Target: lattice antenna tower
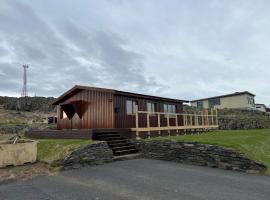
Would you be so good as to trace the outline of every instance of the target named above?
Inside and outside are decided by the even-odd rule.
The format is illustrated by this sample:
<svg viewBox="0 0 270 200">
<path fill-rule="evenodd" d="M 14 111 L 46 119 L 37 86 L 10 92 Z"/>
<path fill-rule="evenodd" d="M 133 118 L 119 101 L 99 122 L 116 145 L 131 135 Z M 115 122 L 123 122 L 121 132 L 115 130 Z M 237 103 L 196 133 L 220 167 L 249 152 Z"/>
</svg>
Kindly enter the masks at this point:
<svg viewBox="0 0 270 200">
<path fill-rule="evenodd" d="M 29 67 L 29 65 L 23 65 L 23 71 L 24 69 L 23 76 L 23 86 L 22 90 L 21 97 L 27 97 L 28 96 L 27 85 L 27 70 Z"/>
</svg>

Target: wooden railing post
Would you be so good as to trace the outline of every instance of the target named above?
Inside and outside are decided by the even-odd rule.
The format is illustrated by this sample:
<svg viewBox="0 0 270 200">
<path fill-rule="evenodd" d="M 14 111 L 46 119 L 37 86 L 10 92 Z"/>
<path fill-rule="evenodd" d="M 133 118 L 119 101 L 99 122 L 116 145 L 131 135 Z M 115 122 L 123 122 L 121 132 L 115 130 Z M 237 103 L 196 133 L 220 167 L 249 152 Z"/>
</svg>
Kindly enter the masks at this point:
<svg viewBox="0 0 270 200">
<path fill-rule="evenodd" d="M 160 113 L 158 113 L 158 128 L 160 128 L 160 123 L 161 125 L 160 120 Z M 161 131 L 159 129 L 158 134 L 161 135 Z"/>
<path fill-rule="evenodd" d="M 147 122 L 148 134 L 148 138 L 150 138 L 150 129 L 149 131 L 150 125 L 150 116 L 148 112 L 147 114 Z"/>
<path fill-rule="evenodd" d="M 211 108 L 211 125 L 214 125 L 214 119 L 213 112 L 213 108 Z"/>
<path fill-rule="evenodd" d="M 207 121 L 206 125 L 209 126 L 209 113 L 207 108 L 206 113 L 206 120 L 207 118 L 206 123 Z"/>
<path fill-rule="evenodd" d="M 200 113 L 202 113 L 202 126 L 204 126 L 205 125 L 204 120 L 204 110 Z"/>
<path fill-rule="evenodd" d="M 195 126 L 198 126 L 198 117 L 196 113 L 197 112 L 194 112 L 195 122 Z"/>
<path fill-rule="evenodd" d="M 167 127 L 169 128 L 170 127 L 170 123 L 169 114 L 167 114 Z M 168 129 L 168 133 L 170 137 L 170 129 Z"/>
<path fill-rule="evenodd" d="M 135 117 L 136 131 L 136 139 L 140 139 L 139 134 L 139 116 L 138 109 L 138 105 L 135 105 Z"/>
<path fill-rule="evenodd" d="M 175 121 L 176 119 L 175 124 L 177 128 L 176 131 L 178 136 L 179 131 L 178 128 L 178 115 L 176 113 Z"/>
<path fill-rule="evenodd" d="M 216 108 L 216 124 L 218 127 L 219 122 L 218 124 L 218 110 Z"/>
</svg>

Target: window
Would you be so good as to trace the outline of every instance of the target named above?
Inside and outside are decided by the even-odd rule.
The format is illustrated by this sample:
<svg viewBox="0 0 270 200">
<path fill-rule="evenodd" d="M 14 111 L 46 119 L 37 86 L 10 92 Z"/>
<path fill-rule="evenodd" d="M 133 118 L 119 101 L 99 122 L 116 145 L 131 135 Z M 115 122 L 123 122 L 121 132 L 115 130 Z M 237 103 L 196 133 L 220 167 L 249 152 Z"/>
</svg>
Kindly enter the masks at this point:
<svg viewBox="0 0 270 200">
<path fill-rule="evenodd" d="M 198 101 L 197 103 L 197 107 L 198 109 L 202 109 L 203 107 L 203 101 Z"/>
<path fill-rule="evenodd" d="M 164 112 L 167 113 L 176 113 L 176 106 L 175 105 L 165 104 L 164 105 Z"/>
<path fill-rule="evenodd" d="M 255 102 L 253 97 L 247 97 L 248 104 L 252 105 L 254 107 L 255 106 Z"/>
<path fill-rule="evenodd" d="M 137 104 L 137 102 L 135 101 L 130 100 L 126 100 L 126 113 L 129 114 L 135 114 L 135 108 Z"/>
<path fill-rule="evenodd" d="M 216 98 L 214 99 L 210 99 L 208 100 L 209 104 L 209 108 L 214 108 L 219 105 L 220 105 L 220 98 Z"/>
<path fill-rule="evenodd" d="M 147 111 L 150 112 L 155 112 L 155 104 L 151 102 L 147 102 Z"/>
</svg>

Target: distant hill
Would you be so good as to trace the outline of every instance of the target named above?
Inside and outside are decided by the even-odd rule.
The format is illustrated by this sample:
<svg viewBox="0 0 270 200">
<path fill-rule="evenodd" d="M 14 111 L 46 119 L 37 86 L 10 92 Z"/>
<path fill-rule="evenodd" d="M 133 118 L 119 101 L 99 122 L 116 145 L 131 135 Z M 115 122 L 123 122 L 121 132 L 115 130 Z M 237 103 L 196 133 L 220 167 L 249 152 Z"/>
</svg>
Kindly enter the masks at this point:
<svg viewBox="0 0 270 200">
<path fill-rule="evenodd" d="M 29 97 L 25 98 L 11 97 L 6 97 L 0 96 L 0 106 L 8 110 L 26 111 L 33 112 L 37 111 L 44 112 L 51 112 L 55 111 L 56 108 L 50 104 L 56 99 L 52 97 Z"/>
</svg>

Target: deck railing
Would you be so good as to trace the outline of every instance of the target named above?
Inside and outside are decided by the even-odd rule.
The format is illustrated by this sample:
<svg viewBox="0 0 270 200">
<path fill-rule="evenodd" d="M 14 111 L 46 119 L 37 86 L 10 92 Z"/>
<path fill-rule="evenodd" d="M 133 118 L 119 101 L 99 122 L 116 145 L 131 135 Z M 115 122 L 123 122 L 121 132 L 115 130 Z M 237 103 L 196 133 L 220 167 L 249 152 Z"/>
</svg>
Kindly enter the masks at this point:
<svg viewBox="0 0 270 200">
<path fill-rule="evenodd" d="M 203 130 L 212 129 L 216 129 L 219 127 L 218 122 L 218 113 L 217 109 L 216 109 L 206 110 L 201 111 L 192 113 L 172 113 L 158 112 L 140 111 L 138 110 L 138 106 L 136 104 L 135 109 L 135 118 L 136 124 L 134 128 L 131 130 L 136 132 L 136 138 L 140 138 L 140 132 L 148 132 L 148 137 L 152 136 L 151 135 L 151 131 L 157 131 L 159 135 L 161 135 L 161 131 L 167 131 L 169 136 L 171 132 L 172 131 L 176 131 L 177 134 L 181 130 L 199 130 L 205 129 Z M 139 124 L 139 116 L 141 115 L 146 115 L 146 119 L 147 125 L 146 127 L 140 127 Z M 157 119 L 157 126 L 151 126 L 150 120 L 150 116 L 155 116 Z M 161 116 L 164 116 L 166 119 L 166 126 L 161 126 Z M 174 119 L 175 122 L 174 125 L 170 124 L 170 119 Z M 182 120 L 182 126 L 181 123 L 179 125 L 179 119 Z"/>
</svg>

